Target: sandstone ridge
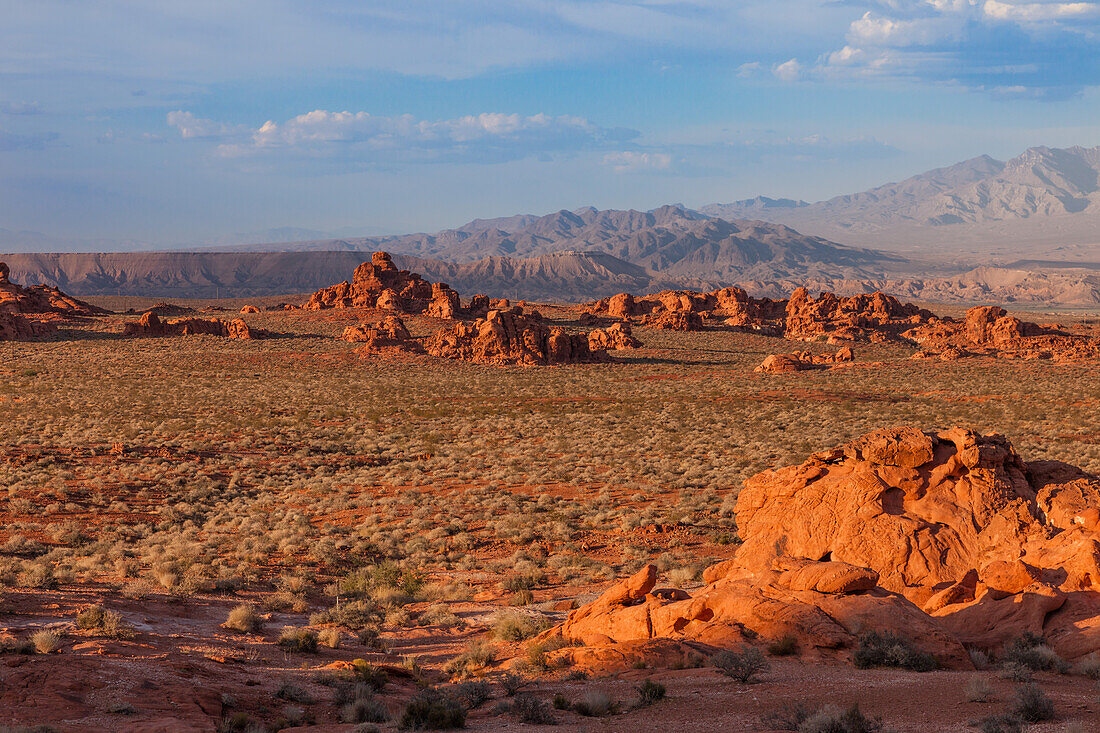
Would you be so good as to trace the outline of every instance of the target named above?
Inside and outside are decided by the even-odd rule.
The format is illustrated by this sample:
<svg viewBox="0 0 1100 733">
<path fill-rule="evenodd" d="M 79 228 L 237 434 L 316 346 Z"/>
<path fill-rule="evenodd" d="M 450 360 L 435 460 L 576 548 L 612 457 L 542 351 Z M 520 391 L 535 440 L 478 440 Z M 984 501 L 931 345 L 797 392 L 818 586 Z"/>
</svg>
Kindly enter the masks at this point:
<svg viewBox="0 0 1100 733">
<path fill-rule="evenodd" d="M 653 565 L 616 584 L 595 601 L 576 610 L 548 634 L 586 645 L 567 652 L 579 664 L 608 658 L 605 649 L 629 643 L 635 656 L 656 641 L 664 659 L 670 642 L 728 646 L 759 638 L 774 640 L 792 634 L 803 657 L 847 656 L 864 631 L 887 631 L 902 636 L 949 668 L 969 668 L 965 647 L 993 650 L 1025 632 L 1041 636 L 1066 660 L 1079 659 L 1100 649 L 1100 479 L 1069 465 L 1050 461 L 1025 462 L 1005 438 L 958 428 L 936 432 L 902 427 L 881 430 L 812 456 L 804 464 L 762 472 L 747 481 L 737 503 L 737 528 L 744 541 L 734 558 L 707 568 L 699 590 L 656 589 L 657 573 Z"/>
</svg>

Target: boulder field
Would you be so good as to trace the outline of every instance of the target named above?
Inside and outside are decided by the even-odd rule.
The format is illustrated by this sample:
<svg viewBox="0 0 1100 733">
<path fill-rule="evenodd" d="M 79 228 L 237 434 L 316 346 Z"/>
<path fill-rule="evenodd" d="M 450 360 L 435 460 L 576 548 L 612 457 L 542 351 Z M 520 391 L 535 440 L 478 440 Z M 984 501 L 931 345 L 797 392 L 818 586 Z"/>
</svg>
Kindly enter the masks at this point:
<svg viewBox="0 0 1100 733">
<path fill-rule="evenodd" d="M 593 602 L 574 611 L 546 636 L 582 644 L 559 651 L 581 666 L 605 667 L 638 662 L 676 664 L 703 644 L 709 649 L 793 637 L 803 658 L 847 657 L 863 633 L 892 632 L 951 668 L 970 668 L 967 649 L 995 650 L 1025 632 L 1041 636 L 1061 656 L 1070 661 L 1100 650 L 1100 478 L 1058 461 L 1024 461 L 1004 437 L 957 428 L 936 432 L 899 427 L 881 430 L 810 457 L 804 464 L 761 472 L 747 481 L 737 501 L 737 527 L 743 542 L 732 559 L 709 567 L 698 590 L 658 589 L 656 567 L 650 566 L 619 582 Z"/>
</svg>

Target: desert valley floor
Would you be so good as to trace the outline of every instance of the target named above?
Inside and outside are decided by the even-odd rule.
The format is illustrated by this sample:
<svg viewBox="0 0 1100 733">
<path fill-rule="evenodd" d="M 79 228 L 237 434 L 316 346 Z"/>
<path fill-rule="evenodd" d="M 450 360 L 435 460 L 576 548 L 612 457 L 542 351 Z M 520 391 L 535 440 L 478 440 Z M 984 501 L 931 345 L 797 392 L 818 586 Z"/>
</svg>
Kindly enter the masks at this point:
<svg viewBox="0 0 1100 733">
<path fill-rule="evenodd" d="M 640 348 L 612 352 L 613 362 L 524 367 L 477 364 L 394 350 L 365 354 L 339 337 L 347 327 L 379 319 L 376 309 L 263 310 L 240 317 L 275 337 L 246 341 L 210 335 L 124 339 L 122 314 L 66 323 L 45 339 L 0 343 L 0 729 L 177 731 L 386 730 L 412 724 L 406 705 L 433 689 L 462 707 L 469 730 L 535 730 L 542 723 L 583 730 L 794 730 L 822 706 L 850 707 L 896 731 L 1014 730 L 1004 716 L 1032 683 L 1053 703 L 1053 717 L 1026 726 L 1033 731 L 1100 731 L 1100 659 L 1083 653 L 1062 664 L 1001 665 L 1007 647 L 966 644 L 969 657 L 938 641 L 939 669 L 924 671 L 852 663 L 853 646 L 815 649 L 802 637 L 770 638 L 741 623 L 737 637 L 763 653 L 761 669 L 745 683 L 713 660 L 716 647 L 691 639 L 675 647 L 565 643 L 556 628 L 619 581 L 654 566 L 658 585 L 694 595 L 715 580 L 703 570 L 735 557 L 743 541 L 735 514 L 745 480 L 886 428 L 911 426 L 930 434 L 957 426 L 1005 436 L 1024 461 L 1057 461 L 1100 475 L 1100 372 L 1096 360 L 911 358 L 917 349 L 901 343 L 851 343 L 855 359 L 812 370 L 772 374 L 755 371 L 764 358 L 796 347 L 784 339 L 710 325 L 690 332 L 634 326 Z M 580 306 L 537 305 L 544 317 L 568 331 L 583 331 Z M 1096 316 L 1029 314 L 1025 320 L 1071 322 L 1096 334 Z M 414 340 L 439 329 L 439 318 L 403 316 Z M 104 298 L 94 302 L 117 311 L 151 304 Z M 807 341 L 797 348 L 832 355 L 837 345 Z M 928 306 L 958 318 L 966 309 Z M 847 628 L 857 638 L 883 629 Z"/>
</svg>

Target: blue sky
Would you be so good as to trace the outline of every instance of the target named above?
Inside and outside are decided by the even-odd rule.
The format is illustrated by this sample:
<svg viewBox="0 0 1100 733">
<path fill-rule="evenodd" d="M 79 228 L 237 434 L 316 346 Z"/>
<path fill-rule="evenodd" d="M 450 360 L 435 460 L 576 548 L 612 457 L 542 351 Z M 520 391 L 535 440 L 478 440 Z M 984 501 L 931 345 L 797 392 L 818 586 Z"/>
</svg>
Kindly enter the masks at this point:
<svg viewBox="0 0 1100 733">
<path fill-rule="evenodd" d="M 1007 159 L 1031 145 L 1100 145 L 1100 2 L 989 0 L 407 0 L 351 2 L 347 0 L 0 0 L 0 229 L 37 231 L 58 238 L 109 238 L 171 245 L 282 226 L 351 232 L 436 230 L 474 218 L 584 206 L 649 208 L 672 201 L 696 206 L 762 194 L 814 200 L 860 189 L 984 153 Z"/>
</svg>

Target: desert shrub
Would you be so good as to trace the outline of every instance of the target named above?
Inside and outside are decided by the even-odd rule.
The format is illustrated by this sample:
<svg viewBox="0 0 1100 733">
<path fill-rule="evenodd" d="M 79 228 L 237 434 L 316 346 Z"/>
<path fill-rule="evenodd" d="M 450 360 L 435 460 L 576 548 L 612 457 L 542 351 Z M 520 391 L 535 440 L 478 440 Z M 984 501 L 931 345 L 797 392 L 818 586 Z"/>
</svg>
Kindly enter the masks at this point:
<svg viewBox="0 0 1100 733">
<path fill-rule="evenodd" d="M 289 651 L 296 652 L 316 653 L 318 646 L 318 636 L 314 631 L 304 628 L 284 627 L 278 640 L 278 645 Z"/>
<path fill-rule="evenodd" d="M 438 603 L 430 606 L 421 613 L 417 620 L 418 625 L 423 626 L 434 625 L 448 627 L 459 626 L 464 622 L 455 614 L 450 609 L 446 604 Z"/>
<path fill-rule="evenodd" d="M 800 703 L 796 703 L 792 705 L 785 705 L 778 710 L 772 712 L 762 717 L 762 725 L 769 730 L 798 731 L 801 724 L 809 718 L 813 713 Z"/>
<path fill-rule="evenodd" d="M 339 648 L 341 637 L 339 630 L 332 628 L 327 628 L 317 632 L 317 641 L 323 646 L 334 649 Z"/>
<path fill-rule="evenodd" d="M 512 706 L 511 711 L 521 722 L 536 725 L 553 725 L 557 722 L 549 706 L 543 701 L 529 693 L 523 693 L 515 696 Z"/>
<path fill-rule="evenodd" d="M 794 655 L 797 651 L 798 644 L 797 639 L 793 634 L 786 634 L 767 646 L 767 650 L 769 654 L 780 657 Z"/>
<path fill-rule="evenodd" d="M 1003 678 L 1022 683 L 1031 682 L 1034 676 L 1031 669 L 1017 663 L 1004 663 L 998 676 Z"/>
<path fill-rule="evenodd" d="M 436 689 L 429 688 L 420 692 L 409 701 L 399 721 L 399 728 L 403 730 L 440 730 L 465 727 L 466 711 L 460 703 Z"/>
<path fill-rule="evenodd" d="M 993 697 L 994 691 L 992 687 L 985 678 L 980 675 L 972 675 L 968 681 L 966 691 L 967 701 L 974 702 L 987 702 Z"/>
<path fill-rule="evenodd" d="M 1077 666 L 1075 671 L 1080 674 L 1094 680 L 1100 680 L 1100 654 L 1092 653 L 1080 661 Z"/>
<path fill-rule="evenodd" d="M 305 704 L 310 704 L 314 703 L 313 695 L 303 688 L 296 684 L 290 681 L 285 681 L 280 685 L 275 694 L 277 698 L 290 702 Z"/>
<path fill-rule="evenodd" d="M 568 710 L 571 706 L 570 702 L 566 696 L 560 693 L 556 693 L 552 701 L 553 707 L 558 710 Z"/>
<path fill-rule="evenodd" d="M 974 648 L 967 649 L 968 655 L 976 670 L 987 670 L 993 664 L 989 654 L 980 649 Z"/>
<path fill-rule="evenodd" d="M 37 652 L 43 654 L 48 654 L 56 651 L 60 648 L 62 636 L 57 632 L 52 630 L 41 630 L 31 635 L 30 640 Z"/>
<path fill-rule="evenodd" d="M 482 669 L 492 663 L 495 659 L 496 650 L 491 644 L 481 641 L 474 641 L 469 643 L 461 654 L 448 661 L 444 666 L 444 671 L 455 677 L 470 675 Z"/>
<path fill-rule="evenodd" d="M 620 704 L 614 702 L 605 692 L 594 690 L 586 692 L 582 697 L 574 702 L 572 707 L 575 712 L 586 717 L 602 717 L 618 713 Z"/>
<path fill-rule="evenodd" d="M 522 589 L 514 594 L 509 601 L 510 605 L 517 606 L 526 606 L 532 604 L 534 601 L 534 595 L 532 591 L 528 589 Z"/>
<path fill-rule="evenodd" d="M 526 685 L 528 681 L 520 675 L 510 672 L 506 672 L 500 676 L 499 681 L 505 694 L 510 697 L 515 695 L 521 689 Z"/>
<path fill-rule="evenodd" d="M 726 650 L 718 653 L 713 656 L 711 661 L 721 674 L 744 683 L 751 683 L 761 673 L 767 670 L 769 666 L 762 653 L 758 648 L 746 645 L 741 652 Z"/>
<path fill-rule="evenodd" d="M 1026 722 L 1035 723 L 1054 719 L 1055 715 L 1053 703 L 1039 687 L 1031 682 L 1020 687 L 1012 703 L 1011 712 Z"/>
<path fill-rule="evenodd" d="M 539 571 L 533 571 L 524 573 L 510 573 L 505 576 L 500 583 L 501 588 L 506 591 L 514 592 L 525 590 L 532 590 L 545 583 L 545 574 Z"/>
<path fill-rule="evenodd" d="M 372 695 L 357 698 L 341 707 L 341 720 L 345 723 L 380 723 L 387 722 L 390 718 L 388 711 L 383 703 Z"/>
<path fill-rule="evenodd" d="M 658 702 L 666 697 L 666 689 L 664 685 L 647 679 L 640 685 L 634 688 L 638 695 L 638 699 L 634 706 L 640 708 L 649 706 Z"/>
<path fill-rule="evenodd" d="M 103 606 L 97 604 L 86 608 L 79 613 L 76 619 L 76 625 L 79 629 L 97 631 L 107 636 L 115 638 L 132 638 L 135 634 L 118 613 L 106 610 Z"/>
<path fill-rule="evenodd" d="M 492 625 L 492 635 L 496 638 L 506 641 L 523 641 L 536 635 L 547 627 L 546 618 L 519 611 L 504 610 L 496 613 Z"/>
<path fill-rule="evenodd" d="M 1016 716 L 1008 713 L 1002 713 L 1000 714 L 988 716 L 972 723 L 981 733 L 1021 733 L 1024 728 L 1024 724 L 1022 720 Z"/>
<path fill-rule="evenodd" d="M 915 650 L 909 642 L 889 632 L 871 632 L 860 637 L 859 645 L 853 656 L 853 662 L 857 668 L 892 667 L 921 672 L 933 671 L 940 665 L 933 655 Z"/>
<path fill-rule="evenodd" d="M 866 717 L 859 709 L 858 703 L 845 710 L 832 706 L 825 706 L 808 717 L 800 723 L 797 729 L 798 733 L 874 733 L 883 729 L 883 723 L 879 720 Z"/>
<path fill-rule="evenodd" d="M 462 704 L 466 710 L 472 710 L 478 708 L 491 698 L 491 689 L 487 682 L 480 681 L 469 681 L 457 685 L 449 692 L 453 697 Z"/>
<path fill-rule="evenodd" d="M 373 601 L 363 600 L 353 600 L 355 601 L 341 603 L 336 606 L 311 614 L 310 619 L 310 625 L 335 624 L 352 629 L 357 629 L 374 625 L 384 617 L 381 606 Z"/>
<path fill-rule="evenodd" d="M 35 653 L 35 645 L 28 639 L 18 639 L 13 636 L 6 634 L 0 637 L 0 653 L 10 653 L 30 655 Z"/>
<path fill-rule="evenodd" d="M 1029 633 L 1025 633 L 1005 645 L 1002 662 L 1005 666 L 1014 665 L 1035 671 L 1056 671 L 1064 673 L 1068 670 L 1068 666 L 1055 651 L 1045 644 L 1045 640 L 1040 636 Z"/>
<path fill-rule="evenodd" d="M 389 679 L 388 673 L 383 669 L 371 664 L 364 659 L 358 658 L 352 661 L 352 669 L 355 679 L 367 684 L 373 689 L 380 692 L 388 683 Z"/>
<path fill-rule="evenodd" d="M 252 605 L 248 604 L 241 604 L 231 610 L 224 625 L 227 628 L 243 632 L 257 632 L 263 629 L 263 620 Z"/>
</svg>

